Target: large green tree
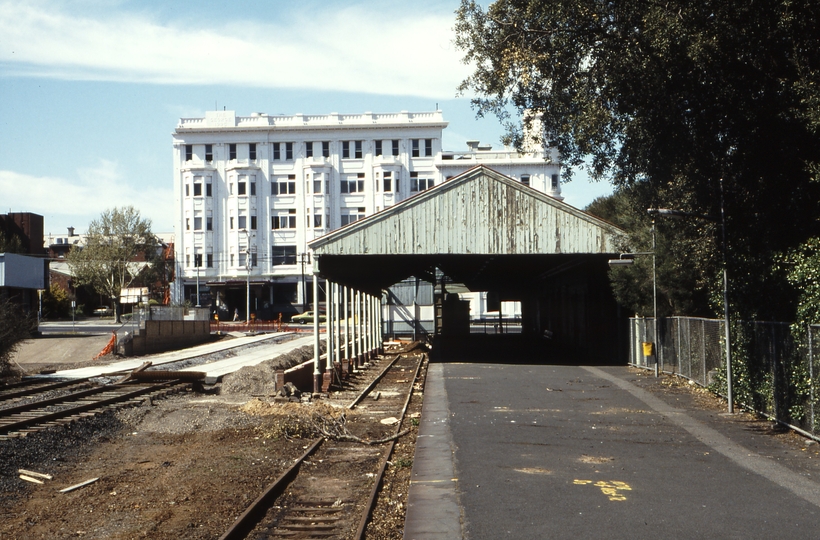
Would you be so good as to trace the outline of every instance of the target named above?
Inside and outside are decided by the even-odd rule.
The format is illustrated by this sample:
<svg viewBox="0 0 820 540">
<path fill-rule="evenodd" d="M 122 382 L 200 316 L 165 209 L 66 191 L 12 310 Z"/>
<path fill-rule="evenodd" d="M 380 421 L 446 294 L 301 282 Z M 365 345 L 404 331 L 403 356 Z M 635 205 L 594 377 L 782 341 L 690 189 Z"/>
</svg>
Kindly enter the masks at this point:
<svg viewBox="0 0 820 540">
<path fill-rule="evenodd" d="M 496 113 L 507 125 L 510 140 L 521 143 L 521 118 L 540 116 L 546 139 L 558 147 L 569 170 L 587 161 L 593 177 L 610 179 L 616 186 L 647 186 L 635 213 L 642 214 L 648 206 L 669 207 L 718 218 L 721 206 L 721 178 L 725 194 L 726 227 L 733 304 L 742 317 L 787 318 L 794 315 L 794 295 L 785 279 L 773 279 L 771 271 L 776 255 L 820 233 L 820 183 L 817 176 L 820 159 L 820 4 L 813 0 L 675 0 L 666 2 L 579 0 L 498 0 L 485 9 L 474 1 L 462 0 L 456 23 L 456 43 L 475 70 L 460 88 L 475 95 L 474 104 L 480 115 Z M 708 221 L 694 220 L 690 223 L 671 224 L 689 243 L 688 259 L 713 298 L 720 295 L 720 228 Z M 648 215 L 634 225 L 649 227 Z"/>
<path fill-rule="evenodd" d="M 114 315 L 118 322 L 121 314 L 120 295 L 122 289 L 130 286 L 140 277 L 146 278 L 146 262 L 152 263 L 156 260 L 158 242 L 151 230 L 150 220 L 142 218 L 138 210 L 130 206 L 106 210 L 100 217 L 90 223 L 84 246 L 80 249 L 71 249 L 67 259 L 72 273 L 78 285 L 89 285 L 99 293 L 109 298 L 115 306 Z"/>
</svg>

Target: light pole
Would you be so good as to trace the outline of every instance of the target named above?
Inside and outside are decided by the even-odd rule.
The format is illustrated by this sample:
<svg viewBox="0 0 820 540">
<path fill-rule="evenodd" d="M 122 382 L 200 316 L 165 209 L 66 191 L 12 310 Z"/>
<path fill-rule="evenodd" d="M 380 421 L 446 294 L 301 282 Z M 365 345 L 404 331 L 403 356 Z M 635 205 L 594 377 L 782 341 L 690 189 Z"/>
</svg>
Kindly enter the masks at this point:
<svg viewBox="0 0 820 540">
<path fill-rule="evenodd" d="M 723 190 L 723 182 L 721 178 L 720 182 L 721 196 L 721 214 L 719 220 L 711 216 L 672 209 L 647 209 L 649 215 L 669 217 L 673 219 L 681 219 L 690 217 L 721 224 L 722 235 L 723 289 L 724 318 L 725 336 L 726 376 L 727 386 L 728 413 L 734 413 L 733 400 L 732 362 L 731 357 L 730 323 L 728 297 L 727 247 Z"/>
<path fill-rule="evenodd" d="M 199 272 L 200 262 L 195 254 L 196 277 L 196 295 L 197 299 L 196 306 L 197 308 L 201 307 L 200 296 L 200 287 Z"/>
<path fill-rule="evenodd" d="M 303 253 L 305 252 L 299 254 L 299 260 L 301 267 L 301 277 L 302 299 L 302 304 L 303 312 L 307 311 L 307 294 L 305 280 L 305 264 L 310 264 L 310 257 L 309 253 Z"/>
<path fill-rule="evenodd" d="M 239 232 L 243 232 L 246 236 L 247 243 L 246 248 L 246 267 L 247 271 L 246 290 L 246 325 L 250 320 L 250 283 L 251 261 L 250 232 L 246 229 L 243 229 Z"/>
<path fill-rule="evenodd" d="M 653 339 L 654 373 L 655 377 L 659 377 L 659 370 L 657 354 L 657 287 L 656 274 L 655 235 L 654 218 L 652 224 L 652 252 L 641 252 L 623 253 L 619 255 L 619 259 L 610 259 L 607 263 L 611 266 L 619 266 L 632 265 L 634 261 L 631 257 L 641 255 L 652 255 L 652 260 L 653 270 L 652 274 L 653 290 Z"/>
</svg>

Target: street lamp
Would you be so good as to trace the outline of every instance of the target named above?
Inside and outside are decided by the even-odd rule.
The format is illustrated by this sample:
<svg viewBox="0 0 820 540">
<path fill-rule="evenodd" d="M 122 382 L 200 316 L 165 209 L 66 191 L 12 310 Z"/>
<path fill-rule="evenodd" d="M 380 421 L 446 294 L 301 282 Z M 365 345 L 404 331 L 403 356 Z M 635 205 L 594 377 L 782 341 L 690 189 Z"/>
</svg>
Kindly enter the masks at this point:
<svg viewBox="0 0 820 540">
<path fill-rule="evenodd" d="M 728 413 L 734 414 L 733 399 L 732 365 L 731 354 L 730 326 L 728 294 L 727 251 L 725 217 L 723 193 L 723 182 L 721 178 L 720 182 L 721 194 L 721 214 L 719 220 L 709 215 L 694 213 L 671 209 L 647 209 L 649 215 L 669 217 L 673 219 L 696 218 L 720 224 L 722 233 L 723 288 L 725 339 L 726 372 L 727 386 Z"/>
<path fill-rule="evenodd" d="M 659 369 L 657 355 L 657 297 L 656 276 L 655 235 L 654 218 L 652 224 L 652 251 L 648 252 L 643 252 L 623 253 L 619 255 L 619 259 L 610 259 L 607 263 L 611 266 L 623 266 L 632 265 L 634 261 L 632 257 L 638 255 L 652 255 L 653 273 L 652 272 L 653 292 L 653 330 L 654 350 L 653 351 L 655 359 L 654 364 L 654 371 L 655 377 L 659 377 Z"/>
</svg>

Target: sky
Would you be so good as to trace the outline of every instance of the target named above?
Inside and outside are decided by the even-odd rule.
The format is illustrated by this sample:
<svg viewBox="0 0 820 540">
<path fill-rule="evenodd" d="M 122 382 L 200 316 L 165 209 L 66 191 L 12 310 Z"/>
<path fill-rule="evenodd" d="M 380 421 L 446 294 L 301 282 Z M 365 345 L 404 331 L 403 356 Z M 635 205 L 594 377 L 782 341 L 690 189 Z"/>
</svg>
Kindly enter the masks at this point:
<svg viewBox="0 0 820 540">
<path fill-rule="evenodd" d="M 33 212 L 44 216 L 46 234 L 65 235 L 68 226 L 84 233 L 90 221 L 111 207 L 133 205 L 152 222 L 153 232 L 173 232 L 173 168 L 171 135 L 181 117 L 204 117 L 205 111 L 225 108 L 243 116 L 256 112 L 287 115 L 441 110 L 449 125 L 442 134 L 445 150 L 466 150 L 466 140 L 476 139 L 499 148 L 503 129 L 494 117 L 477 119 L 468 96 L 457 96 L 457 85 L 471 73 L 452 41 L 457 0 L 371 1 L 303 0 L 299 2 L 274 0 L 224 2 L 179 0 L 164 2 L 149 0 L 0 0 L 0 212 Z M 575 172 L 572 182 L 563 185 L 564 201 L 579 208 L 612 191 L 609 184 L 588 181 L 586 175 Z"/>
</svg>

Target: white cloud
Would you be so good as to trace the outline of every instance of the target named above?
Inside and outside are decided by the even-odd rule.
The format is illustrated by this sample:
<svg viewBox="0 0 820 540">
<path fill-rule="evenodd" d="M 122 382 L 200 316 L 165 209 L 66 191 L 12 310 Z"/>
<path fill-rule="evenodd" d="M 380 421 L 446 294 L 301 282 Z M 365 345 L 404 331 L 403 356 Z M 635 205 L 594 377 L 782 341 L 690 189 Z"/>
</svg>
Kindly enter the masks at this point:
<svg viewBox="0 0 820 540">
<path fill-rule="evenodd" d="M 76 15 L 60 9 L 60 4 L 48 1 L 36 2 L 0 1 L 0 59 L 7 73 L 67 79 L 178 84 L 222 84 L 277 88 L 303 88 L 440 98 L 453 98 L 457 84 L 469 73 L 452 44 L 453 13 L 416 12 L 399 3 L 391 11 L 358 5 L 334 9 L 330 5 L 319 18 L 314 10 L 297 11 L 264 23 L 252 19 L 208 24 L 208 18 L 174 23 L 158 22 L 143 14 L 116 12 L 91 16 Z"/>
<path fill-rule="evenodd" d="M 44 216 L 46 234 L 51 233 L 60 234 L 69 226 L 74 226 L 78 232 L 84 232 L 91 220 L 98 218 L 104 210 L 118 206 L 131 205 L 138 209 L 144 218 L 152 219 L 152 230 L 159 232 L 171 231 L 173 227 L 173 198 L 171 189 L 138 190 L 125 180 L 117 164 L 107 160 L 101 160 L 96 166 L 79 169 L 75 179 L 51 176 L 34 176 L 7 170 L 0 170 L 0 191 L 3 195 L 2 211 L 30 211 Z"/>
</svg>

